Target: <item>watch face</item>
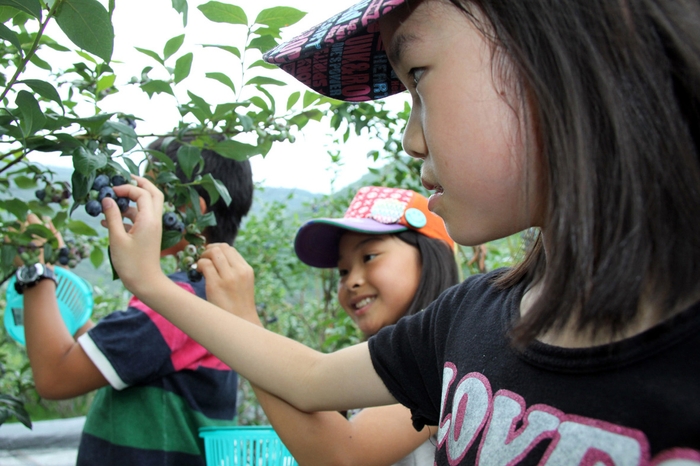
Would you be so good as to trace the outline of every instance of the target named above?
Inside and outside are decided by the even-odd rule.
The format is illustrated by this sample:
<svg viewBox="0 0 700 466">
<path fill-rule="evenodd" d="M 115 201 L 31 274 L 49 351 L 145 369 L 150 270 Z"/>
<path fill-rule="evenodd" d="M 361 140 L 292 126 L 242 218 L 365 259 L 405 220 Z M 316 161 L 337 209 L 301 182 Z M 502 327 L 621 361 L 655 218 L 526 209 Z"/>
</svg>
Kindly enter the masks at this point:
<svg viewBox="0 0 700 466">
<path fill-rule="evenodd" d="M 26 283 L 30 283 L 36 281 L 38 278 L 40 273 L 39 269 L 38 264 L 35 264 L 31 266 L 22 267 L 19 272 L 18 277 L 21 282 Z"/>
</svg>

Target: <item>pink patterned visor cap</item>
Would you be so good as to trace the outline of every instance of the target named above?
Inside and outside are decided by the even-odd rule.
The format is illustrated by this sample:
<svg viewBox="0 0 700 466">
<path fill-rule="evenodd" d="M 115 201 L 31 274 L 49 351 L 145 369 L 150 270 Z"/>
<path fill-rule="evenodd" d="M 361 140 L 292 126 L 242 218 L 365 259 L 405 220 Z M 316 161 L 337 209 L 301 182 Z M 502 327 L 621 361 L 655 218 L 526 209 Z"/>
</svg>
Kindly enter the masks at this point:
<svg viewBox="0 0 700 466">
<path fill-rule="evenodd" d="M 406 90 L 397 77 L 388 60 L 378 26 L 378 20 L 395 8 L 403 4 L 406 0 L 364 0 L 289 41 L 283 43 L 264 54 L 263 58 L 266 62 L 277 65 L 298 80 L 318 93 L 338 100 L 349 101 L 366 101 L 380 99 Z"/>
<path fill-rule="evenodd" d="M 371 186 L 360 188 L 347 209 L 343 218 L 322 218 L 310 220 L 299 229 L 295 239 L 295 251 L 300 260 L 310 266 L 322 268 L 330 268 L 337 267 L 339 255 L 339 245 L 341 237 L 345 232 L 350 231 L 374 235 L 389 234 L 412 230 L 428 237 L 444 241 L 448 247 L 454 248 L 454 242 L 447 233 L 443 219 L 428 210 L 428 200 L 423 196 L 413 191 L 403 189 Z"/>
</svg>

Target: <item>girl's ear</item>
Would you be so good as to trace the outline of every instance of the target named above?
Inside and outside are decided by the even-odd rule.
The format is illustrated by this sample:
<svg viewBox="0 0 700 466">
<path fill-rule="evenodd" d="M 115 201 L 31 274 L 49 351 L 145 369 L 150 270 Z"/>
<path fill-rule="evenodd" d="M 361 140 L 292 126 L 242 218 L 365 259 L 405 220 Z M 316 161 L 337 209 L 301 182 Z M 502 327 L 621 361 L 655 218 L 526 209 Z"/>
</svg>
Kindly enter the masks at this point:
<svg viewBox="0 0 700 466">
<path fill-rule="evenodd" d="M 206 214 L 208 212 L 207 205 L 204 199 L 200 196 L 199 197 L 199 203 L 202 214 Z"/>
</svg>

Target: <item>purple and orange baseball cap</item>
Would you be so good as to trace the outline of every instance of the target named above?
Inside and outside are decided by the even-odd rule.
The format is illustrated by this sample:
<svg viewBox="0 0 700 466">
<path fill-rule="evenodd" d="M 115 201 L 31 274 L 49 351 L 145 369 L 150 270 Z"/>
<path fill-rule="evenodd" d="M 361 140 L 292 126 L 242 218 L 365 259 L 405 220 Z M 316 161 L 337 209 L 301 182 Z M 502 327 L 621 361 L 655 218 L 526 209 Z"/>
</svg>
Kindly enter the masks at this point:
<svg viewBox="0 0 700 466">
<path fill-rule="evenodd" d="M 454 242 L 447 233 L 443 219 L 428 210 L 428 199 L 415 191 L 395 188 L 370 186 L 359 189 L 342 218 L 322 218 L 310 220 L 299 229 L 294 244 L 296 253 L 300 260 L 310 266 L 321 268 L 330 268 L 337 267 L 339 255 L 339 245 L 341 236 L 348 231 L 378 235 L 396 233 L 409 230 L 413 230 L 428 237 L 444 241 L 449 248 L 454 249 Z"/>
<path fill-rule="evenodd" d="M 379 30 L 378 20 L 400 5 L 404 4 L 406 0 L 363 0 L 293 39 L 281 44 L 264 54 L 263 58 L 266 62 L 277 65 L 298 80 L 320 94 L 343 101 L 366 101 L 380 99 L 406 90 L 397 77 L 389 62 Z"/>
</svg>

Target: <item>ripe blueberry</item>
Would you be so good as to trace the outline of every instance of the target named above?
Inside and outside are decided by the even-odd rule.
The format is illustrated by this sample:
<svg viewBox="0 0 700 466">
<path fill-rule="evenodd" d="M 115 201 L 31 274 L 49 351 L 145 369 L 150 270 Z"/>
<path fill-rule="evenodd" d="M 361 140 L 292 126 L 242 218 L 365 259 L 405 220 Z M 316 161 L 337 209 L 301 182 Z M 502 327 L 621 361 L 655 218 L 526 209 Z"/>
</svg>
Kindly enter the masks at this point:
<svg viewBox="0 0 700 466">
<path fill-rule="evenodd" d="M 112 186 L 120 186 L 126 183 L 126 181 L 124 177 L 120 175 L 115 175 L 111 178 L 111 182 Z"/>
<path fill-rule="evenodd" d="M 187 273 L 187 276 L 189 280 L 193 282 L 196 282 L 200 281 L 203 277 L 201 273 L 196 269 L 194 268 L 190 268 Z"/>
<path fill-rule="evenodd" d="M 173 212 L 164 213 L 162 218 L 163 226 L 168 230 L 174 230 L 179 221 L 177 214 Z"/>
<path fill-rule="evenodd" d="M 46 191 L 43 189 L 39 189 L 35 191 L 35 195 L 38 200 L 42 201 L 45 199 L 46 195 Z"/>
<path fill-rule="evenodd" d="M 68 256 L 59 256 L 58 260 L 59 264 L 64 265 L 68 265 L 69 261 L 70 260 Z"/>
<path fill-rule="evenodd" d="M 105 174 L 101 174 L 96 177 L 93 184 L 92 189 L 98 191 L 100 191 L 103 187 L 108 186 L 109 186 L 110 181 L 109 177 Z"/>
<path fill-rule="evenodd" d="M 109 186 L 105 186 L 100 189 L 98 197 L 98 201 L 101 202 L 105 197 L 109 197 L 116 200 L 117 197 L 113 189 Z"/>
<path fill-rule="evenodd" d="M 126 212 L 128 209 L 130 200 L 126 197 L 120 197 L 116 199 L 116 202 L 119 208 L 122 213 Z"/>
<path fill-rule="evenodd" d="M 100 202 L 96 200 L 91 200 L 86 203 L 85 209 L 88 214 L 94 217 L 98 216 L 102 211 L 102 207 Z"/>
</svg>

